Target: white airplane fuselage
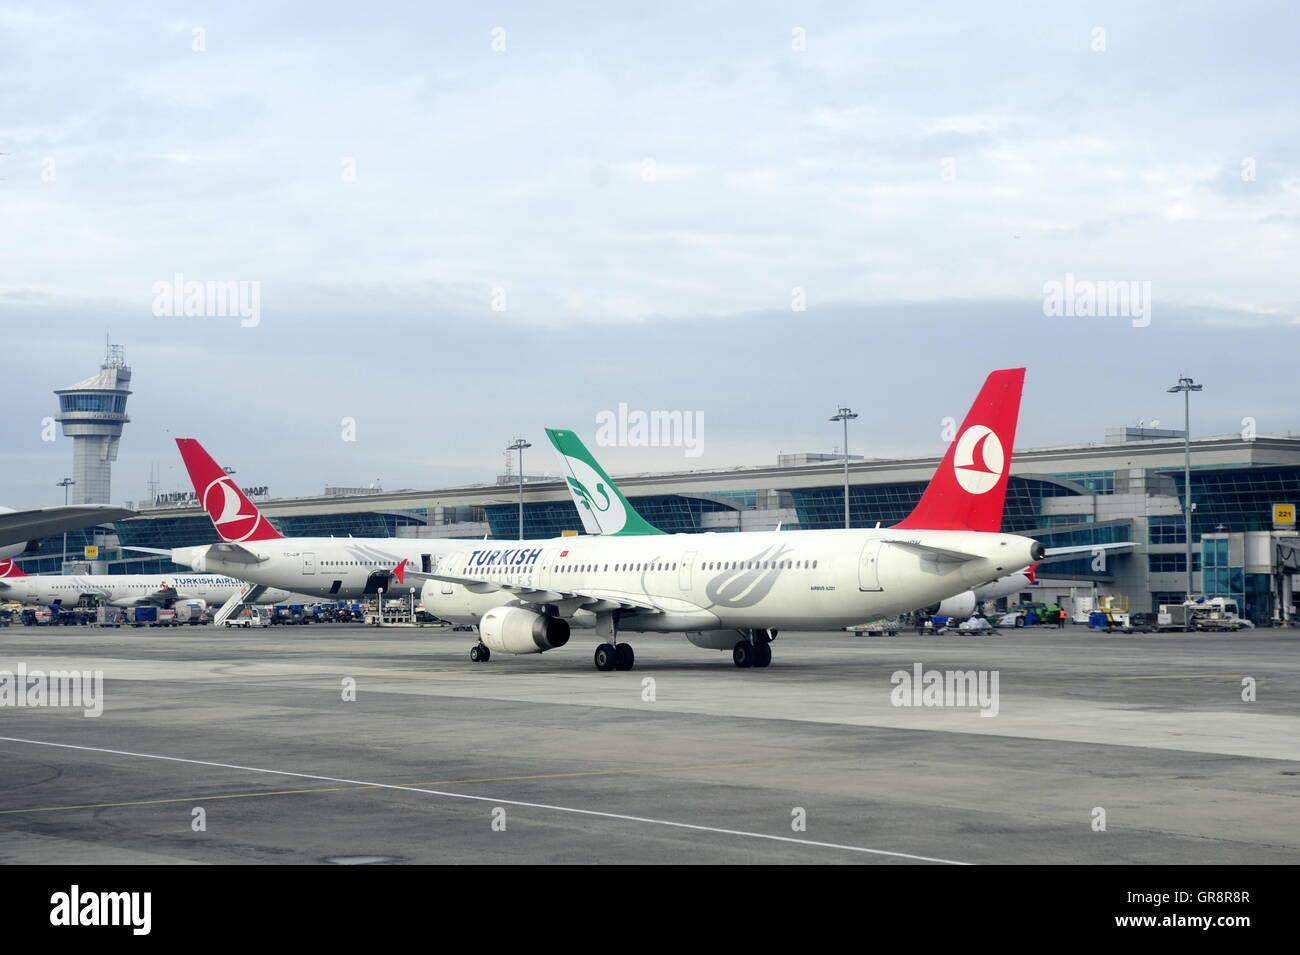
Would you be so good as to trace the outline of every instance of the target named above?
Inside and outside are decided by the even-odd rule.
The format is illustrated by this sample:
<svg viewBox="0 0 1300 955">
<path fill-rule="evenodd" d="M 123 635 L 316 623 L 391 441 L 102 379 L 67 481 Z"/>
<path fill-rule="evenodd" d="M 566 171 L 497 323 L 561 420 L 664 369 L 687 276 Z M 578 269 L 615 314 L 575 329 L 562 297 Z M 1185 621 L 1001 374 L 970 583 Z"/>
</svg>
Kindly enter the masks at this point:
<svg viewBox="0 0 1300 955">
<path fill-rule="evenodd" d="M 427 611 L 455 623 L 476 624 L 489 609 L 520 603 L 512 592 L 495 588 L 497 583 L 527 586 L 558 593 L 575 591 L 650 606 L 620 613 L 619 629 L 637 632 L 685 632 L 721 629 L 781 629 L 786 631 L 836 629 L 879 617 L 890 616 L 994 580 L 1029 562 L 1037 542 L 1011 535 L 955 531 L 870 529 L 624 537 L 575 537 L 533 542 L 475 542 L 472 548 L 447 557 L 436 572 L 450 576 L 482 579 L 473 585 L 429 580 L 422 587 L 422 604 Z M 584 598 L 556 601 L 559 614 L 578 626 L 592 626 L 596 614 L 581 609 Z M 978 556 L 963 562 L 906 546 L 910 543 Z"/>
<path fill-rule="evenodd" d="M 977 600 L 981 602 L 1000 598 L 1038 587 L 1037 583 L 1030 578 L 1030 572 L 1026 569 L 1015 572 L 974 590 L 974 594 Z"/>
<path fill-rule="evenodd" d="M 173 561 L 201 572 L 231 575 L 255 583 L 330 600 L 358 598 L 374 591 L 367 589 L 375 575 L 385 575 L 404 560 L 415 570 L 433 566 L 450 555 L 484 542 L 448 539 L 355 538 L 304 538 L 294 537 L 240 543 L 232 550 L 220 544 L 175 548 L 171 556 Z M 390 578 L 384 585 L 386 593 L 394 597 L 408 594 L 410 584 L 402 586 Z"/>
<path fill-rule="evenodd" d="M 243 589 L 245 582 L 229 576 L 205 574 L 162 574 L 158 575 L 37 575 L 5 578 L 0 583 L 0 600 L 15 600 L 27 604 L 48 605 L 56 603 L 69 607 L 78 606 L 83 596 L 93 596 L 101 605 L 123 607 L 160 603 L 159 594 L 170 590 L 165 600 L 178 603 L 199 600 L 218 606 Z M 279 602 L 290 595 L 287 590 L 268 590 L 257 602 L 262 603 Z"/>
</svg>

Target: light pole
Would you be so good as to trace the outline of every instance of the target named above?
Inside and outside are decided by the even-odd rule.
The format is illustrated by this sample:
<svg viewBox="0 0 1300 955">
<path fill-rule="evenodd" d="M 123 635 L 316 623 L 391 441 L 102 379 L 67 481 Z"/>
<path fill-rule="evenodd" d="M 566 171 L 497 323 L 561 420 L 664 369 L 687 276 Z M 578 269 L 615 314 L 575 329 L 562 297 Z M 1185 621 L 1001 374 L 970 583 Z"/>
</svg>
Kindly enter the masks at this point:
<svg viewBox="0 0 1300 955">
<path fill-rule="evenodd" d="M 832 422 L 843 421 L 844 437 L 843 449 L 844 457 L 844 525 L 846 529 L 850 529 L 849 484 L 849 459 L 847 445 L 847 431 L 848 421 L 859 416 L 847 407 L 840 407 L 835 416 L 829 419 Z"/>
<path fill-rule="evenodd" d="M 65 508 L 68 504 L 68 489 L 76 483 L 73 479 L 66 477 L 59 482 L 55 486 L 63 487 L 65 491 Z M 67 534 L 66 530 L 63 534 L 63 548 L 62 561 L 60 573 L 66 572 Z"/>
<path fill-rule="evenodd" d="M 1192 513 L 1190 475 L 1190 392 L 1203 390 L 1203 386 L 1195 383 L 1190 377 L 1180 377 L 1178 384 L 1167 389 L 1168 393 L 1183 392 L 1185 407 L 1185 434 L 1184 515 L 1186 554 L 1187 598 L 1191 597 L 1193 590 L 1193 571 L 1191 517 Z"/>
<path fill-rule="evenodd" d="M 523 524 L 524 520 L 523 489 L 524 485 L 523 451 L 533 446 L 522 438 L 517 438 L 507 449 L 507 451 L 518 451 L 519 461 L 518 508 L 518 518 L 519 540 L 524 540 Z"/>
</svg>

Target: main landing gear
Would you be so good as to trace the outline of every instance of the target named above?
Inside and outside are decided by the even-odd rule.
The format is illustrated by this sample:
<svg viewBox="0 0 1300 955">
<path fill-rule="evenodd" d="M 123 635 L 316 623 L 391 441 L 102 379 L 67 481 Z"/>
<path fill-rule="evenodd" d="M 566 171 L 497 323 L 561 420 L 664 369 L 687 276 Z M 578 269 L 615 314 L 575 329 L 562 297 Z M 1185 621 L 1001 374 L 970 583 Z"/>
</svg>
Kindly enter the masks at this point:
<svg viewBox="0 0 1300 955">
<path fill-rule="evenodd" d="M 594 663 L 597 670 L 604 672 L 615 670 L 625 671 L 633 669 L 635 658 L 633 648 L 628 644 L 617 641 L 618 623 L 618 611 L 597 613 L 596 634 L 604 641 L 596 649 L 594 655 Z"/>
<path fill-rule="evenodd" d="M 470 655 L 471 661 L 477 663 L 485 663 L 489 661 L 491 654 L 489 648 L 481 642 L 479 644 L 471 648 Z"/>
<path fill-rule="evenodd" d="M 625 643 L 612 644 L 604 643 L 595 648 L 594 663 L 596 668 L 601 671 L 619 670 L 624 671 L 630 670 L 634 667 L 635 657 L 632 646 Z"/>
<path fill-rule="evenodd" d="M 764 668 L 770 665 L 772 658 L 771 641 L 775 638 L 777 630 L 748 630 L 745 637 L 737 642 L 733 650 L 733 661 L 738 668 Z"/>
</svg>

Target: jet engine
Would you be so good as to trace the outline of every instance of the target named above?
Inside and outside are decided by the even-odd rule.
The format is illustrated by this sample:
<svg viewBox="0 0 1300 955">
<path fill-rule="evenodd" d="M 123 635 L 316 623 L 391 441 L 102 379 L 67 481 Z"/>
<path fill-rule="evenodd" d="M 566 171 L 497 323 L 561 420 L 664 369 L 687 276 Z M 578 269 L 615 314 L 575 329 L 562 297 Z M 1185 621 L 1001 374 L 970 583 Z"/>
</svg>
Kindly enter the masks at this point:
<svg viewBox="0 0 1300 955">
<path fill-rule="evenodd" d="M 490 650 L 514 654 L 541 653 L 564 646 L 569 641 L 570 629 L 568 621 L 559 617 L 547 616 L 519 607 L 496 607 L 484 614 L 479 622 L 479 632 L 481 640 Z"/>
<path fill-rule="evenodd" d="M 968 618 L 975 612 L 977 601 L 973 591 L 966 591 L 927 608 L 927 612 L 934 616 L 943 616 L 964 619 Z"/>
</svg>

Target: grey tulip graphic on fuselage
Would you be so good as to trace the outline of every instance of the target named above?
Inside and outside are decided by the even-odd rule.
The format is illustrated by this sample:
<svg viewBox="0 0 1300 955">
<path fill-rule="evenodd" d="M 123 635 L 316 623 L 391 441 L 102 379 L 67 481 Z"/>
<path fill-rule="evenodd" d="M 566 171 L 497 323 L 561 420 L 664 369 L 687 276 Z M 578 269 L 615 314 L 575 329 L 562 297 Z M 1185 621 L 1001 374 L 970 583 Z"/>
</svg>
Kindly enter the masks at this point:
<svg viewBox="0 0 1300 955">
<path fill-rule="evenodd" d="M 756 605 L 769 594 L 781 573 L 785 556 L 791 552 L 791 548 L 779 545 L 767 548 L 749 559 L 737 562 L 738 566 L 728 569 L 709 579 L 704 591 L 714 606 L 736 610 Z"/>
</svg>

